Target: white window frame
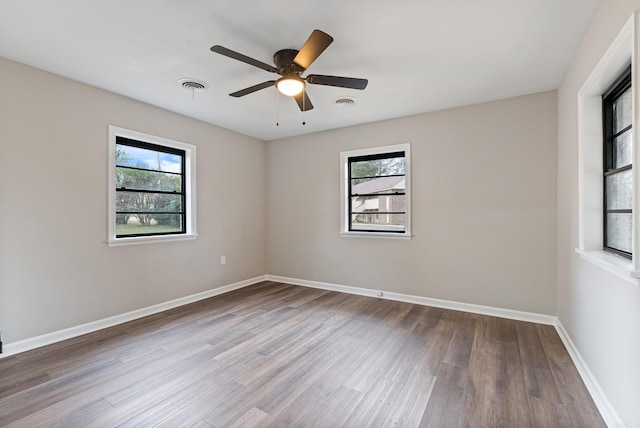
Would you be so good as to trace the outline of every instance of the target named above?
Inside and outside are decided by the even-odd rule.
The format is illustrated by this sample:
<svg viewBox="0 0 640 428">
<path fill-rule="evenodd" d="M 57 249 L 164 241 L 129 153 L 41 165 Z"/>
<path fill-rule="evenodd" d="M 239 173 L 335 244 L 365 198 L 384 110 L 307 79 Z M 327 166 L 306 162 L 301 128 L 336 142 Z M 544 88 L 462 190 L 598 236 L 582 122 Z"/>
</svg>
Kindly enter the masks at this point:
<svg viewBox="0 0 640 428">
<path fill-rule="evenodd" d="M 636 11 L 629 19 L 585 82 L 578 93 L 579 199 L 579 241 L 576 251 L 582 259 L 588 261 L 636 286 L 640 277 L 640 241 L 637 237 L 640 227 L 640 210 L 640 178 L 636 166 L 640 164 L 639 142 L 640 138 L 638 109 L 640 98 L 637 58 L 640 52 L 639 28 L 640 20 L 640 12 Z M 632 260 L 603 250 L 603 191 L 603 138 L 602 95 L 631 63 L 632 72 L 632 118 L 633 136 L 632 141 L 633 187 Z"/>
<path fill-rule="evenodd" d="M 108 229 L 107 246 L 114 246 L 131 245 L 196 239 L 197 235 L 196 228 L 196 147 L 193 145 L 110 125 L 108 129 Z M 122 137 L 167 147 L 185 150 L 185 175 L 186 223 L 185 227 L 186 233 L 182 234 L 124 237 L 116 238 L 116 143 L 117 137 Z"/>
<path fill-rule="evenodd" d="M 401 144 L 385 146 L 341 152 L 340 159 L 340 236 L 349 237 L 383 238 L 392 239 L 412 239 L 411 228 L 411 160 L 410 143 L 403 143 Z M 349 158 L 359 156 L 364 156 L 389 153 L 403 151 L 405 154 L 405 186 L 406 214 L 405 231 L 401 233 L 355 231 L 349 231 L 349 218 L 348 207 L 349 189 L 348 176 Z"/>
</svg>

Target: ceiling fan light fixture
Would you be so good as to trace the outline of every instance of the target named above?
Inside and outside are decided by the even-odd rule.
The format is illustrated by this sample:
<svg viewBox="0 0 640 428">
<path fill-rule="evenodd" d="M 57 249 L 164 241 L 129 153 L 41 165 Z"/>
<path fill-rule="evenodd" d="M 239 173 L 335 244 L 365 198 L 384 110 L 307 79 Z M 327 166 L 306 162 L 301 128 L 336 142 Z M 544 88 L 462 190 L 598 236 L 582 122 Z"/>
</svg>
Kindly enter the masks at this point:
<svg viewBox="0 0 640 428">
<path fill-rule="evenodd" d="M 289 96 L 294 96 L 300 94 L 304 88 L 304 82 L 302 78 L 296 77 L 283 77 L 277 81 L 276 85 L 278 90 L 283 94 Z"/>
</svg>

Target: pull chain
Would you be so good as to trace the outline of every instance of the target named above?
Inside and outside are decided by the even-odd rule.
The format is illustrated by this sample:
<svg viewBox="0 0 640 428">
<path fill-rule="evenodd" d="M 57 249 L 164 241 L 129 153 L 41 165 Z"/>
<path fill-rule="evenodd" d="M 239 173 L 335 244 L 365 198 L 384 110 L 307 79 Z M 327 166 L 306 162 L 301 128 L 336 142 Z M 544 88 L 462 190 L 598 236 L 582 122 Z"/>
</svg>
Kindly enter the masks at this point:
<svg viewBox="0 0 640 428">
<path fill-rule="evenodd" d="M 303 93 L 302 91 L 303 99 L 303 120 L 302 124 L 303 126 L 306 125 L 305 116 L 306 118 L 306 109 L 305 105 L 306 97 L 306 88 L 307 87 L 303 86 Z"/>
<path fill-rule="evenodd" d="M 276 93 L 276 126 L 279 126 L 279 96 L 277 87 L 275 87 Z"/>
</svg>

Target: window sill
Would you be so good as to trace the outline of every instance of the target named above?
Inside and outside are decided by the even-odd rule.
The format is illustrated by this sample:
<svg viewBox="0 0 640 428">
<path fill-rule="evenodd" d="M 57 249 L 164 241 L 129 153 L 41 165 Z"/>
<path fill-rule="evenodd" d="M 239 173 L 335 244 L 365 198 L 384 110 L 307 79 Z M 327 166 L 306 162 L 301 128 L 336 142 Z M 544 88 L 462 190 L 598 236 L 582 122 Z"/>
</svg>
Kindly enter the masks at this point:
<svg viewBox="0 0 640 428">
<path fill-rule="evenodd" d="M 611 273 L 624 280 L 624 281 L 637 287 L 639 286 L 640 272 L 634 270 L 632 261 L 620 256 L 600 250 L 587 250 L 576 248 L 575 251 L 583 259 Z"/>
<path fill-rule="evenodd" d="M 395 239 L 399 239 L 410 240 L 413 236 L 410 234 L 391 233 L 369 232 L 351 232 L 353 231 L 346 232 L 344 231 L 339 233 L 341 237 L 348 237 L 371 238 Z"/>
<path fill-rule="evenodd" d="M 147 244 L 176 241 L 195 240 L 198 235 L 196 234 L 182 234 L 180 235 L 154 236 L 142 237 L 119 238 L 115 239 L 109 239 L 106 244 L 110 247 L 133 245 Z"/>
</svg>

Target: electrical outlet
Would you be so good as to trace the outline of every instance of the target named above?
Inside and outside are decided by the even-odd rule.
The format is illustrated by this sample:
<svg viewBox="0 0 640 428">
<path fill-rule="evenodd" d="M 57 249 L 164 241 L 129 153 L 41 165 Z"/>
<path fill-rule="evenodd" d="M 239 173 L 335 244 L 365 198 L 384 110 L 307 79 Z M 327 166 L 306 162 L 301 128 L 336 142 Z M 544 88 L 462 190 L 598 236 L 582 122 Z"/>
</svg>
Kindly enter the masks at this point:
<svg viewBox="0 0 640 428">
<path fill-rule="evenodd" d="M 220 263 L 221 265 L 225 265 L 226 263 L 226 256 L 221 256 L 220 259 Z"/>
</svg>

